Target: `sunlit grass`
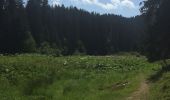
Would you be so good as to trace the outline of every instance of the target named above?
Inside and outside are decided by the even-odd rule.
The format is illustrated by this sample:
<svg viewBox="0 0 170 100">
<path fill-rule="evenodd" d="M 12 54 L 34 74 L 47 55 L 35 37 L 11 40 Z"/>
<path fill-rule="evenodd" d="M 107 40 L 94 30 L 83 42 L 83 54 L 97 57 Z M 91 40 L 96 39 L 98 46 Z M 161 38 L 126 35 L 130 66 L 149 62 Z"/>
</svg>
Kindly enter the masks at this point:
<svg viewBox="0 0 170 100">
<path fill-rule="evenodd" d="M 33 54 L 34 55 L 26 55 L 4 56 L 0 56 L 0 96 L 1 100 L 20 100 L 18 99 L 25 100 L 122 100 L 132 93 L 138 86 L 140 82 L 140 74 L 146 74 L 150 72 L 157 65 L 148 63 L 145 57 L 138 57 L 129 55 L 123 56 L 118 55 L 116 56 L 79 56 L 57 57 L 45 56 Z"/>
</svg>

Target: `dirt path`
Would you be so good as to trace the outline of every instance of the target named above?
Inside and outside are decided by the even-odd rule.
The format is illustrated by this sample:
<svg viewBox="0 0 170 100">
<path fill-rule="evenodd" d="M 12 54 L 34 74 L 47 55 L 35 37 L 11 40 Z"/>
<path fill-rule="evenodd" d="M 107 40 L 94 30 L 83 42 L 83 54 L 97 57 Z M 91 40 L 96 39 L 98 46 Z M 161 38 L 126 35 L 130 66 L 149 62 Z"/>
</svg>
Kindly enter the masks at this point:
<svg viewBox="0 0 170 100">
<path fill-rule="evenodd" d="M 143 81 L 141 81 L 141 84 L 139 88 L 137 89 L 139 90 L 137 90 L 130 95 L 131 96 L 126 99 L 129 100 L 147 100 L 148 95 L 149 91 L 149 86 L 147 82 L 143 79 Z"/>
</svg>

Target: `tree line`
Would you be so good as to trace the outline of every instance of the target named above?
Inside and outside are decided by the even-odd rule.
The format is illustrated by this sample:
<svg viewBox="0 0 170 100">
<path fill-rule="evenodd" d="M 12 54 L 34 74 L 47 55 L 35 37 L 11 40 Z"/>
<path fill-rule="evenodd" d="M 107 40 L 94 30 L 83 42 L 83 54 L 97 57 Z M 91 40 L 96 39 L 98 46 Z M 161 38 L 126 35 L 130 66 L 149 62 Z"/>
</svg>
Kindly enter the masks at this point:
<svg viewBox="0 0 170 100">
<path fill-rule="evenodd" d="M 102 15 L 94 12 L 90 13 L 82 9 L 78 9 L 75 7 L 65 7 L 64 5 L 60 6 L 50 6 L 47 0 L 29 0 L 25 6 L 22 0 L 1 0 L 0 5 L 0 53 L 31 53 L 35 52 L 46 53 L 53 53 L 65 55 L 69 55 L 77 53 L 81 53 L 95 55 L 103 55 L 110 54 L 122 51 L 139 51 L 143 37 L 145 32 L 145 28 L 143 16 L 138 16 L 130 18 L 126 18 L 118 15 L 110 14 L 106 14 Z"/>
<path fill-rule="evenodd" d="M 143 2 L 144 6 L 141 9 L 142 14 L 145 16 L 145 21 L 147 29 L 146 33 L 147 33 L 145 40 L 145 44 L 144 42 L 145 47 L 144 49 L 145 53 L 149 59 L 149 60 L 153 61 L 158 60 L 163 60 L 165 61 L 170 58 L 170 12 L 170 0 L 148 0 Z"/>
</svg>

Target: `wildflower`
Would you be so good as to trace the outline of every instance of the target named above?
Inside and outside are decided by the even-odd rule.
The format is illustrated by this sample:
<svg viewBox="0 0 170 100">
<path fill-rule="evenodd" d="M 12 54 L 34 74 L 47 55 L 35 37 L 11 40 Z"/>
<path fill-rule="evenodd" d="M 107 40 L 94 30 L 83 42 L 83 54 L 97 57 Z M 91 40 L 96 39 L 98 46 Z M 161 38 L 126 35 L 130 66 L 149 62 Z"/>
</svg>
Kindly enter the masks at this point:
<svg viewBox="0 0 170 100">
<path fill-rule="evenodd" d="M 65 61 L 63 65 L 67 65 L 67 61 Z"/>
<path fill-rule="evenodd" d="M 4 70 L 7 72 L 9 72 L 9 69 Z"/>
</svg>

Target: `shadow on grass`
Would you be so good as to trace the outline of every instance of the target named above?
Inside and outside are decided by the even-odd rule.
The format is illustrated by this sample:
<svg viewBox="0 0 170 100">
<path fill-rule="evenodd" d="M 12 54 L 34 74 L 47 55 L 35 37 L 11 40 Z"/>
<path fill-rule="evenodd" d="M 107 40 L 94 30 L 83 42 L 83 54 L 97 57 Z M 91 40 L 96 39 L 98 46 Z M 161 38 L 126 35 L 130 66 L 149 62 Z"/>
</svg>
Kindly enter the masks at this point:
<svg viewBox="0 0 170 100">
<path fill-rule="evenodd" d="M 169 71 L 170 71 L 170 65 L 166 65 L 168 66 L 163 66 L 160 70 L 155 73 L 156 74 L 150 75 L 152 76 L 148 78 L 149 81 L 154 82 L 158 81 L 162 76 L 164 72 L 165 73 Z"/>
</svg>

